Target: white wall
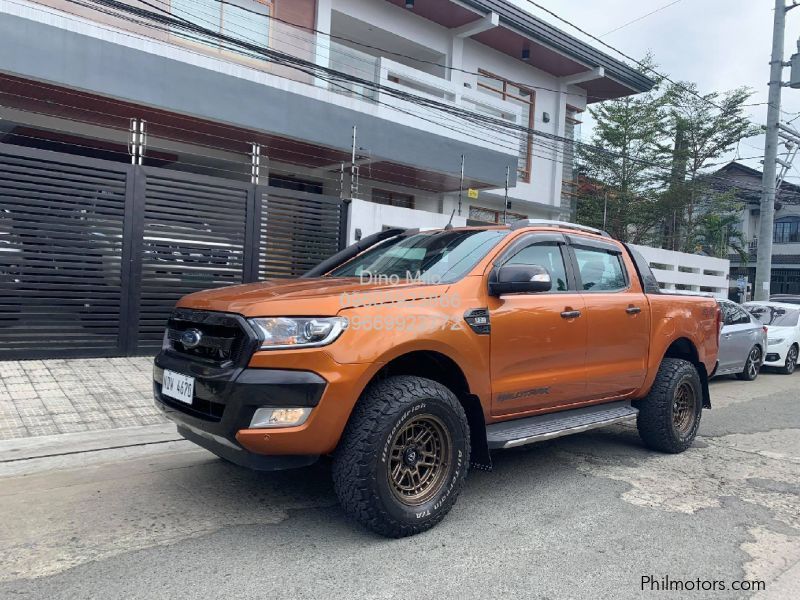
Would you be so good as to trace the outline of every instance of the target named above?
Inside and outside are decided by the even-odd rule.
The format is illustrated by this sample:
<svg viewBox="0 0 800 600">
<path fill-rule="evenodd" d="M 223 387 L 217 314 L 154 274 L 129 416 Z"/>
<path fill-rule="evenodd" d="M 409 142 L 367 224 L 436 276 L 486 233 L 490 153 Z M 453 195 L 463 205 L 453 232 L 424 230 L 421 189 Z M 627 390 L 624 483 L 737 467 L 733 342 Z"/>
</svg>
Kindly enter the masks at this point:
<svg viewBox="0 0 800 600">
<path fill-rule="evenodd" d="M 711 257 L 637 245 L 630 246 L 640 252 L 649 263 L 655 277 L 663 289 L 670 291 L 682 291 L 710 293 L 719 298 L 728 298 L 730 262 L 726 259 Z"/>
<path fill-rule="evenodd" d="M 586 92 L 575 86 L 563 86 L 559 78 L 471 39 L 465 39 L 460 63 L 452 65 L 473 73 L 482 69 L 516 82 L 525 84 L 536 90 L 534 126 L 536 130 L 562 136 L 567 103 L 582 111 L 586 106 Z M 434 51 L 451 55 L 452 32 L 410 11 L 389 3 L 370 0 L 332 0 L 332 9 L 409 39 Z M 562 175 L 562 144 L 547 141 L 547 145 L 555 148 L 546 148 L 534 143 L 530 183 L 520 183 L 509 190 L 509 198 L 560 207 Z M 473 128 L 477 143 L 494 144 L 498 150 L 516 153 L 516 143 L 510 143 L 496 132 L 482 128 Z M 460 72 L 455 79 L 461 78 L 477 92 L 477 76 Z M 545 112 L 549 114 L 550 121 L 545 124 L 543 116 Z M 534 213 L 541 213 L 534 207 L 527 207 Z M 488 97 L 497 98 L 495 94 L 487 93 Z M 502 190 L 491 190 L 497 194 L 502 194 Z M 567 93 L 558 93 L 559 88 Z"/>
<path fill-rule="evenodd" d="M 362 238 L 382 230 L 386 227 L 425 228 L 442 228 L 448 223 L 450 216 L 431 212 L 377 204 L 362 200 L 352 200 L 348 231 L 348 244 L 356 242 L 355 233 L 356 229 L 360 229 Z M 461 217 L 454 217 L 452 223 L 454 227 L 464 226 L 467 218 Z"/>
</svg>

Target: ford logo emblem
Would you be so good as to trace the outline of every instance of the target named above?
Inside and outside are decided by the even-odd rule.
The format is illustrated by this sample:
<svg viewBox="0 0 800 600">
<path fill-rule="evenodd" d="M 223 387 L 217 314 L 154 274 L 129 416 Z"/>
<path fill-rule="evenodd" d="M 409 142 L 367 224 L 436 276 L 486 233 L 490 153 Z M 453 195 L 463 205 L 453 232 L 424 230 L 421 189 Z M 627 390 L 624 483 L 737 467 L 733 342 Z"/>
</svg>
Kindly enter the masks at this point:
<svg viewBox="0 0 800 600">
<path fill-rule="evenodd" d="M 192 349 L 196 347 L 200 344 L 202 338 L 202 334 L 199 330 L 195 329 L 188 329 L 181 334 L 180 341 L 185 348 Z"/>
</svg>

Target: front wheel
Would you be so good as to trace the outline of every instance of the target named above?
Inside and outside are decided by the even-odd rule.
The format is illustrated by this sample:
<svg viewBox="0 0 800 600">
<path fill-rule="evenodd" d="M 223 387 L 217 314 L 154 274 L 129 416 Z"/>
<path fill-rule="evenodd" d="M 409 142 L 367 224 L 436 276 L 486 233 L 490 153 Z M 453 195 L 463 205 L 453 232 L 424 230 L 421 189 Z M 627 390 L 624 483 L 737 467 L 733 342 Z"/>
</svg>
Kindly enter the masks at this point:
<svg viewBox="0 0 800 600">
<path fill-rule="evenodd" d="M 411 376 L 397 376 L 385 379 L 370 386 L 359 401 L 346 428 L 334 458 L 333 469 L 334 489 L 346 513 L 371 530 L 388 537 L 404 537 L 425 531 L 440 522 L 453 506 L 463 486 L 469 465 L 470 446 L 469 427 L 463 408 L 454 394 L 444 386 L 432 380 Z"/>
<path fill-rule="evenodd" d="M 638 408 L 637 425 L 640 436 L 646 445 L 652 449 L 669 453 L 680 453 L 690 447 L 696 436 L 702 412 L 702 388 L 700 378 L 696 368 L 691 362 L 682 359 L 664 358 L 653 385 L 647 397 L 633 404 Z"/>
<path fill-rule="evenodd" d="M 794 373 L 796 369 L 797 365 L 798 357 L 798 344 L 793 344 L 789 349 L 786 356 L 785 363 L 784 367 L 779 368 L 781 373 L 790 375 Z"/>
<path fill-rule="evenodd" d="M 742 372 L 736 374 L 736 376 L 741 380 L 752 381 L 757 378 L 762 362 L 762 353 L 760 347 L 757 345 L 751 349 Z"/>
</svg>

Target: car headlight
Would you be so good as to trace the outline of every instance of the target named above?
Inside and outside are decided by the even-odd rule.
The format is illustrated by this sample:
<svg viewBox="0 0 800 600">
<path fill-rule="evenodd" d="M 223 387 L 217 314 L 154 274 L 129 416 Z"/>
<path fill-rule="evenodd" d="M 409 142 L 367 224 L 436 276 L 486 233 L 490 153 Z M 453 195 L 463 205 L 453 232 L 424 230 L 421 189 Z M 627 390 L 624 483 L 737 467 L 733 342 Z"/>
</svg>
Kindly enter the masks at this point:
<svg viewBox="0 0 800 600">
<path fill-rule="evenodd" d="M 249 319 L 249 323 L 253 326 L 260 339 L 260 349 L 273 349 L 323 346 L 332 343 L 347 328 L 348 322 L 346 318 L 340 317 L 333 317 L 323 318 L 319 317 L 307 318 L 273 317 L 269 318 L 257 318 Z"/>
<path fill-rule="evenodd" d="M 785 338 L 768 338 L 768 345 L 779 345 L 779 344 L 783 343 Z"/>
</svg>

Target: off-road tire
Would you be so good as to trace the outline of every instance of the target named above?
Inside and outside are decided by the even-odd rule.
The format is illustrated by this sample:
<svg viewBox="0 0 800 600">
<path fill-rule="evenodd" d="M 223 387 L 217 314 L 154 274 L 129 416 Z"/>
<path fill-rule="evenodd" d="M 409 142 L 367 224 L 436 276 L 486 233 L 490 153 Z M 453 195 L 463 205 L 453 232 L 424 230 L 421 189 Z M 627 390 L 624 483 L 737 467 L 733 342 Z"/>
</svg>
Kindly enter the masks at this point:
<svg viewBox="0 0 800 600">
<path fill-rule="evenodd" d="M 703 400 L 702 387 L 699 375 L 694 365 L 686 360 L 671 358 L 664 358 L 661 364 L 654 383 L 648 395 L 644 399 L 633 403 L 638 408 L 637 427 L 641 438 L 648 448 L 667 453 L 680 453 L 690 447 L 697 433 L 701 417 Z M 684 429 L 676 425 L 675 410 L 680 391 L 687 385 L 693 393 L 693 412 L 689 415 Z"/>
<path fill-rule="evenodd" d="M 469 426 L 464 410 L 456 397 L 449 389 L 435 381 L 415 376 L 394 376 L 372 384 L 360 398 L 347 425 L 334 457 L 332 472 L 335 491 L 345 512 L 359 523 L 381 535 L 397 538 L 413 535 L 429 529 L 441 521 L 453 506 L 463 486 L 468 471 L 470 452 Z M 449 456 L 438 487 L 431 489 L 432 496 L 417 505 L 408 505 L 398 499 L 389 468 L 392 461 L 392 447 L 398 436 L 410 425 L 426 418 L 441 425 L 443 435 L 448 435 Z"/>
<path fill-rule="evenodd" d="M 778 369 L 780 373 L 790 375 L 794 373 L 797 367 L 798 353 L 799 352 L 797 344 L 793 344 L 787 352 L 787 355 L 784 366 Z"/>
<path fill-rule="evenodd" d="M 760 367 L 763 362 L 763 353 L 760 346 L 756 345 L 749 351 L 747 360 L 741 373 L 736 373 L 736 377 L 741 380 L 748 381 L 754 381 L 758 376 Z"/>
</svg>

